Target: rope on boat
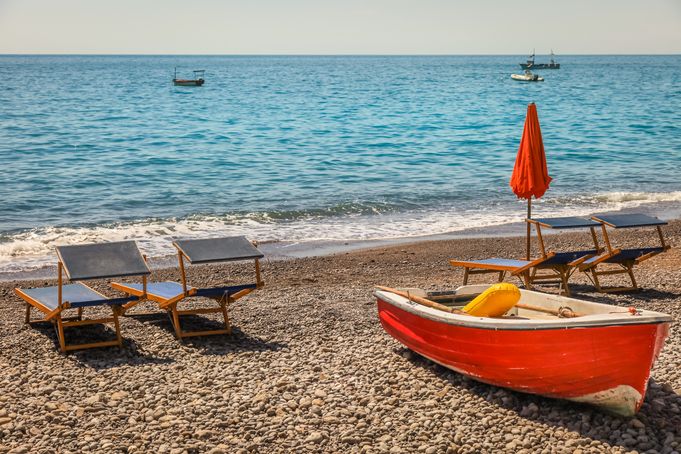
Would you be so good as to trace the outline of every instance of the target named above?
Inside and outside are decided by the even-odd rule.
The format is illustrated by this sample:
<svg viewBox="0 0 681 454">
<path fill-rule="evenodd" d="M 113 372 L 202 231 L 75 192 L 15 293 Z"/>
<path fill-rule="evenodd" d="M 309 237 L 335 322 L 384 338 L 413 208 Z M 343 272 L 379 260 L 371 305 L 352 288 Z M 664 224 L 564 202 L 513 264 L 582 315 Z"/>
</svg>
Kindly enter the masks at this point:
<svg viewBox="0 0 681 454">
<path fill-rule="evenodd" d="M 557 310 L 550 309 L 539 306 L 532 305 L 519 303 L 515 307 L 532 311 L 545 313 L 550 314 L 556 316 L 560 318 L 573 318 L 578 317 L 584 315 L 574 312 L 571 307 L 566 306 L 562 306 Z"/>
</svg>

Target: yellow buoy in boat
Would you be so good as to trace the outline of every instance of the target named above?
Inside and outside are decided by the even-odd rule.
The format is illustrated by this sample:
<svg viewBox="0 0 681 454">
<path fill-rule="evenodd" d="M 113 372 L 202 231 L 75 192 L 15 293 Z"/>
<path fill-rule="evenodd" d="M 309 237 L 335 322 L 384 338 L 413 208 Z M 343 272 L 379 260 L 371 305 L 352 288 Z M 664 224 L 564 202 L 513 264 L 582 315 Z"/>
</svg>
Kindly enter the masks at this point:
<svg viewBox="0 0 681 454">
<path fill-rule="evenodd" d="M 499 317 L 515 306 L 519 300 L 521 295 L 519 290 L 515 285 L 508 283 L 498 283 L 491 286 L 464 307 L 463 311 L 473 316 L 486 317 Z"/>
</svg>

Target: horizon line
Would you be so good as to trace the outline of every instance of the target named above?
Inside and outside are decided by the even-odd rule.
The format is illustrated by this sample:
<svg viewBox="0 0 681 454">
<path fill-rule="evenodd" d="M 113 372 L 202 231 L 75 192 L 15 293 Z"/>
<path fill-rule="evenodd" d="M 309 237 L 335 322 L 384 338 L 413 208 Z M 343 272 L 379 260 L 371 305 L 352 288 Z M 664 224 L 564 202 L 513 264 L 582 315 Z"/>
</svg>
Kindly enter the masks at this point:
<svg viewBox="0 0 681 454">
<path fill-rule="evenodd" d="M 360 56 L 373 57 L 399 56 L 410 57 L 427 56 L 425 57 L 446 56 L 516 56 L 529 55 L 526 53 L 331 53 L 327 54 L 319 53 L 104 53 L 76 52 L 72 53 L 44 52 L 34 52 L 30 53 L 0 53 L 0 56 L 205 56 L 209 57 L 226 56 L 242 56 L 247 57 L 264 56 L 268 57 L 277 56 L 306 57 L 356 57 Z M 553 54 L 560 56 L 681 56 L 681 52 L 676 53 L 567 53 Z M 546 54 L 534 54 L 540 56 L 548 56 L 552 54 L 548 53 Z"/>
</svg>

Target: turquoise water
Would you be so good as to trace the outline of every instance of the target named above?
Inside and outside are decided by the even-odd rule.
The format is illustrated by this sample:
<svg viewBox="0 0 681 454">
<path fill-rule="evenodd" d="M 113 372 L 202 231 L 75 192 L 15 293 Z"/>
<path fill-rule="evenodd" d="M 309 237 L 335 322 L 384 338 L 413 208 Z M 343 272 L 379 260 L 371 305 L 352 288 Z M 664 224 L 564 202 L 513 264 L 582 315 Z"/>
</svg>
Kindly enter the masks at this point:
<svg viewBox="0 0 681 454">
<path fill-rule="evenodd" d="M 681 201 L 681 56 L 561 56 L 562 69 L 538 71 L 547 81 L 530 85 L 509 79 L 525 56 L 354 57 L 0 56 L 0 198 L 3 208 L 0 220 L 0 271 L 32 267 L 51 261 L 53 244 L 137 238 L 151 255 L 166 254 L 168 237 L 242 233 L 265 240 L 371 239 L 439 233 L 522 220 L 524 203 L 517 200 L 508 187 L 528 101 L 537 103 L 553 185 L 537 206 L 539 214 L 583 214 L 649 203 Z M 206 86 L 199 88 L 173 87 L 170 81 L 176 65 L 180 76 L 191 76 L 191 69 L 206 69 Z"/>
</svg>

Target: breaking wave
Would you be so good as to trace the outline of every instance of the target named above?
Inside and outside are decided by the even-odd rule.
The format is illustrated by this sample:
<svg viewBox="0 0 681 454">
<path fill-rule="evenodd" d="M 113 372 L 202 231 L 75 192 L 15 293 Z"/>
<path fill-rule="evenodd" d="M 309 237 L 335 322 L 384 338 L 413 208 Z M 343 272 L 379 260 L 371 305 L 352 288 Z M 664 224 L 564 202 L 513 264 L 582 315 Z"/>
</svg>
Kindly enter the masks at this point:
<svg viewBox="0 0 681 454">
<path fill-rule="evenodd" d="M 464 231 L 477 228 L 491 227 L 523 221 L 525 213 L 523 200 L 506 203 L 459 207 L 450 202 L 439 207 L 406 209 L 387 203 L 345 203 L 326 208 L 295 211 L 279 211 L 255 213 L 236 213 L 221 215 L 195 215 L 182 218 L 152 219 L 84 226 L 52 226 L 0 234 L 0 269 L 2 273 L 28 271 L 54 263 L 54 246 L 61 245 L 132 239 L 137 240 L 141 249 L 150 257 L 162 257 L 174 254 L 170 241 L 175 238 L 194 238 L 212 236 L 244 235 L 262 242 L 276 241 L 301 243 L 313 241 L 351 241 L 375 239 L 404 238 Z M 548 196 L 533 203 L 536 216 L 583 216 L 595 213 L 623 210 L 649 205 L 646 210 L 663 218 L 678 217 L 681 213 L 666 209 L 656 213 L 654 204 L 671 204 L 679 209 L 675 202 L 681 202 L 681 191 L 667 193 L 615 192 L 552 197 Z"/>
</svg>

